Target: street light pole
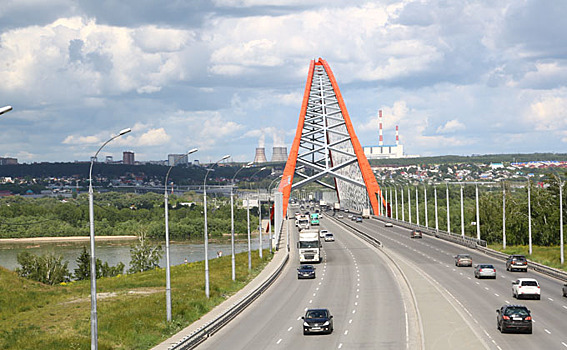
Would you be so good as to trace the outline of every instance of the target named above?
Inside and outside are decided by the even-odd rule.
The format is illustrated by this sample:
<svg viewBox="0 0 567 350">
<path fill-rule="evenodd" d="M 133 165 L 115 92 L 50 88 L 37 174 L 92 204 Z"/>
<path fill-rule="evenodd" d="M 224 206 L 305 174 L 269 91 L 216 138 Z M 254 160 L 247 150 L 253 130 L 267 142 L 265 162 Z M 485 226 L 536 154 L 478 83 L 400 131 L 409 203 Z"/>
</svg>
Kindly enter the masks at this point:
<svg viewBox="0 0 567 350">
<path fill-rule="evenodd" d="M 481 238 L 480 225 L 480 220 L 479 203 L 478 184 L 475 184 L 476 205 L 476 220 L 477 236 L 477 240 L 481 241 L 480 240 Z"/>
<path fill-rule="evenodd" d="M 112 137 L 103 144 L 97 151 L 91 161 L 89 172 L 89 215 L 90 237 L 90 260 L 91 294 L 91 350 L 95 350 L 98 349 L 98 334 L 97 311 L 96 280 L 96 268 L 95 245 L 94 216 L 94 197 L 92 183 L 92 170 L 94 161 L 104 146 L 113 140 L 131 131 L 132 129 L 128 128 L 120 131 L 118 135 Z"/>
<path fill-rule="evenodd" d="M 237 175 L 242 169 L 247 168 L 253 164 L 253 162 L 249 162 L 238 170 L 233 177 L 231 181 L 232 186 L 231 187 L 231 252 L 232 274 L 232 280 L 235 281 L 235 240 L 234 219 L 234 195 L 233 191 L 234 185 L 234 181 Z"/>
<path fill-rule="evenodd" d="M 205 264 L 205 293 L 207 298 L 211 297 L 210 296 L 209 276 L 208 255 L 208 234 L 207 211 L 207 203 L 206 186 L 206 182 L 209 172 L 220 162 L 230 157 L 230 155 L 226 155 L 220 159 L 209 168 L 207 170 L 204 180 L 204 188 L 203 186 L 204 194 L 204 232 Z"/>
<path fill-rule="evenodd" d="M 503 187 L 503 209 L 502 207 L 503 215 L 503 232 L 502 230 L 503 238 L 503 249 L 506 249 L 506 209 L 505 211 L 506 205 L 506 197 L 505 184 L 504 182 L 502 183 Z"/>
<path fill-rule="evenodd" d="M 461 184 L 460 189 L 461 208 L 461 231 L 463 239 L 465 237 L 464 218 L 464 210 L 463 191 L 463 187 Z"/>
<path fill-rule="evenodd" d="M 529 229 L 528 231 L 529 235 L 528 239 L 529 239 L 529 252 L 530 256 L 532 253 L 532 239 L 531 210 L 531 193 L 529 177 L 527 178 L 528 196 L 528 221 Z"/>
<path fill-rule="evenodd" d="M 451 232 L 450 227 L 450 211 L 449 196 L 449 192 L 448 183 L 446 183 L 446 196 L 447 214 L 447 232 L 449 233 Z"/>
<path fill-rule="evenodd" d="M 171 306 L 171 291 L 170 268 L 170 255 L 169 228 L 168 205 L 168 192 L 167 188 L 168 184 L 168 178 L 171 171 L 176 162 L 180 159 L 186 156 L 197 151 L 198 149 L 194 148 L 178 158 L 174 159 L 174 164 L 170 165 L 167 173 L 165 178 L 164 189 L 165 220 L 165 228 L 166 250 L 166 313 L 167 321 L 170 322 L 172 317 Z"/>
<path fill-rule="evenodd" d="M 248 248 L 248 267 L 250 271 L 252 267 L 251 258 L 251 241 L 250 220 L 250 203 L 249 194 L 247 197 L 247 228 Z M 256 174 L 266 169 L 266 167 L 263 167 L 260 169 L 251 176 L 250 177 L 251 180 Z M 251 185 L 250 188 L 251 190 Z"/>
</svg>

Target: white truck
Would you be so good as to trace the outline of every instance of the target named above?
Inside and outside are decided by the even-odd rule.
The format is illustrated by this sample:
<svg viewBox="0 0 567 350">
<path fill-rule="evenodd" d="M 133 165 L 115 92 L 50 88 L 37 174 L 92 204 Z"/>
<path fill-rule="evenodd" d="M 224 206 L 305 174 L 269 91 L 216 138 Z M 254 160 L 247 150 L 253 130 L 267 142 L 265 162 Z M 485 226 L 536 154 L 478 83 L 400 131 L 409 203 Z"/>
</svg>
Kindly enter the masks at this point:
<svg viewBox="0 0 567 350">
<path fill-rule="evenodd" d="M 362 211 L 362 217 L 365 218 L 370 218 L 370 209 L 368 208 L 363 208 Z"/>
<path fill-rule="evenodd" d="M 335 211 L 339 211 L 341 208 L 340 204 L 339 202 L 335 202 L 334 205 L 334 209 Z"/>
<path fill-rule="evenodd" d="M 299 255 L 299 259 L 300 263 L 317 263 L 321 262 L 321 244 L 319 236 L 319 230 L 315 229 L 307 229 L 299 232 L 299 240 L 297 244 Z"/>
<path fill-rule="evenodd" d="M 300 231 L 302 230 L 309 229 L 310 225 L 310 217 L 307 215 L 301 215 L 296 220 L 297 224 L 296 225 Z"/>
</svg>

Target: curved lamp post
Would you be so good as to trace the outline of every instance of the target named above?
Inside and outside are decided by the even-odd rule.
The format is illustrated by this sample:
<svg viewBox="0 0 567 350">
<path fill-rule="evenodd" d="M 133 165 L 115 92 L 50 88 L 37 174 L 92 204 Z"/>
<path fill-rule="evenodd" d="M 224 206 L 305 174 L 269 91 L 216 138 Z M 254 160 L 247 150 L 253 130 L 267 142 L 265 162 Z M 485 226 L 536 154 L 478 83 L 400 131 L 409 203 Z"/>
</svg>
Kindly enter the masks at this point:
<svg viewBox="0 0 567 350">
<path fill-rule="evenodd" d="M 5 106 L 0 108 L 0 115 L 1 115 L 8 112 L 12 110 L 12 106 Z"/>
<path fill-rule="evenodd" d="M 270 203 L 271 205 L 271 195 L 270 197 L 271 192 L 270 189 L 275 181 L 283 177 L 283 175 L 284 174 L 280 175 L 272 181 L 268 187 L 268 206 L 269 234 L 269 247 L 270 253 L 273 253 L 272 236 L 272 230 L 271 217 Z M 275 230 L 274 233 L 275 235 Z"/>
<path fill-rule="evenodd" d="M 118 135 L 114 136 L 105 142 L 97 151 L 91 159 L 89 174 L 89 208 L 90 230 L 90 266 L 91 288 L 91 349 L 94 350 L 98 349 L 98 336 L 97 313 L 96 281 L 96 268 L 95 245 L 94 218 L 93 190 L 92 183 L 92 171 L 94 160 L 105 145 L 117 138 L 132 131 L 128 128 L 120 131 Z"/>
<path fill-rule="evenodd" d="M 206 181 L 209 173 L 214 167 L 216 165 L 220 162 L 230 157 L 230 155 L 226 155 L 219 160 L 210 167 L 207 170 L 204 180 L 204 189 L 203 187 L 204 193 L 204 235 L 205 243 L 204 241 L 205 253 L 205 293 L 208 299 L 210 295 L 209 280 L 208 252 L 208 236 L 207 213 L 207 204 L 206 185 Z"/>
<path fill-rule="evenodd" d="M 176 162 L 176 161 L 197 151 L 197 149 L 195 148 L 178 157 L 174 159 L 174 164 L 170 166 L 166 175 L 165 180 L 164 188 L 165 220 L 165 228 L 166 250 L 166 311 L 167 321 L 170 322 L 172 317 L 171 306 L 171 296 L 170 273 L 170 260 L 169 237 L 169 231 L 168 208 L 168 192 L 167 188 L 168 184 L 168 178 L 171 171 Z"/>
<path fill-rule="evenodd" d="M 252 267 L 251 258 L 251 242 L 250 221 L 250 207 L 249 202 L 250 200 L 248 195 L 247 202 L 247 229 L 248 249 L 248 267 L 250 271 Z M 250 177 L 251 180 L 256 174 L 266 169 L 266 167 L 263 167 L 260 169 L 251 176 Z M 261 240 L 260 242 L 260 250 L 261 248 Z"/>
<path fill-rule="evenodd" d="M 232 178 L 231 183 L 231 192 L 230 196 L 231 200 L 231 251 L 232 273 L 232 280 L 235 281 L 235 245 L 235 241 L 234 218 L 234 195 L 233 191 L 234 185 L 234 181 L 237 175 L 242 169 L 250 167 L 254 162 L 249 162 L 243 166 L 236 172 Z"/>
</svg>

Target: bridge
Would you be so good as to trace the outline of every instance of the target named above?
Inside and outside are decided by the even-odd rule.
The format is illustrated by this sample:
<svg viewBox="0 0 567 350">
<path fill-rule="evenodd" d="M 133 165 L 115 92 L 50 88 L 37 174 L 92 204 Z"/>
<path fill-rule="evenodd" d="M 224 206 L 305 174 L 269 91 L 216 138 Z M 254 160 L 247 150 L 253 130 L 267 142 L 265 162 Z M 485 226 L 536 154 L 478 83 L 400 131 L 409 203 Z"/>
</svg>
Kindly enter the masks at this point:
<svg viewBox="0 0 567 350">
<path fill-rule="evenodd" d="M 503 255 L 487 248 L 481 239 L 443 231 L 439 227 L 400 215 L 387 209 L 393 203 L 392 192 L 383 192 L 370 168 L 355 133 L 337 83 L 327 62 L 321 59 L 310 63 L 297 130 L 276 197 L 276 237 L 279 249 L 259 282 L 253 283 L 202 320 L 156 348 L 192 348 L 198 344 L 199 349 L 429 349 L 567 349 L 567 298 L 561 297 L 562 279 L 567 282 L 567 274 L 533 263 L 527 273 L 507 272 Z M 313 182 L 335 192 L 338 200 L 350 212 L 324 211 L 320 228 L 334 232 L 336 241 L 323 243 L 321 263 L 316 265 L 316 279 L 298 281 L 295 269 L 299 265 L 296 245 L 298 232 L 290 218 L 301 207 L 290 203 L 291 192 Z M 496 327 L 496 309 L 505 304 L 525 304 L 532 311 L 534 331 L 529 335 L 501 334 Z M 328 308 L 334 316 L 333 334 L 304 336 L 302 317 L 307 308 Z M 540 281 L 542 300 L 517 300 L 512 297 L 511 282 L 520 277 L 532 277 Z M 471 254 L 474 263 L 489 263 L 496 268 L 498 278 L 487 280 L 475 279 L 472 267 L 455 267 L 454 256 L 460 253 Z M 365 209 L 370 210 L 371 218 L 356 222 L 347 217 L 352 213 L 358 214 Z M 409 232 L 418 228 L 424 232 L 423 239 L 412 239 Z M 407 214 L 411 212 L 408 192 Z"/>
</svg>

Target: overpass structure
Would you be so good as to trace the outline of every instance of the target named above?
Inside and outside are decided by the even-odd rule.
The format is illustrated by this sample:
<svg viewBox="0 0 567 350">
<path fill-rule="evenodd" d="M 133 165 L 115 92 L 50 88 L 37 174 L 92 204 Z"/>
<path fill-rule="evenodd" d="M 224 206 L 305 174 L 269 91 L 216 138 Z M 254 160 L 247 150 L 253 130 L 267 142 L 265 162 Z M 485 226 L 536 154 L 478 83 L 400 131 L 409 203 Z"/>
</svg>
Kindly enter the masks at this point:
<svg viewBox="0 0 567 350">
<path fill-rule="evenodd" d="M 381 215 L 379 201 L 382 201 L 385 207 L 385 200 L 355 132 L 336 80 L 327 62 L 321 58 L 311 61 L 296 133 L 278 190 L 283 193 L 283 210 L 285 214 L 291 191 L 312 182 L 335 191 L 342 206 L 359 211 L 369 206 L 375 215 Z M 332 183 L 321 181 L 325 178 L 332 178 Z"/>
</svg>

